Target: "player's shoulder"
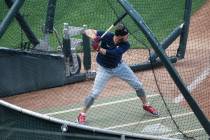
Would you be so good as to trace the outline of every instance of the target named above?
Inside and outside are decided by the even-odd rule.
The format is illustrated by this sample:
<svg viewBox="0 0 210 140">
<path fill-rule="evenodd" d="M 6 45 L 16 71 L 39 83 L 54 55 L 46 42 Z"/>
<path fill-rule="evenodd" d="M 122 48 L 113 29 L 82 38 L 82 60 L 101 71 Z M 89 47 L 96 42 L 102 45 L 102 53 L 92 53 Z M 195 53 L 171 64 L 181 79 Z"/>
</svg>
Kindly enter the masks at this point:
<svg viewBox="0 0 210 140">
<path fill-rule="evenodd" d="M 104 32 L 105 31 L 99 30 L 96 31 L 97 36 L 102 36 L 102 35 Z"/>
<path fill-rule="evenodd" d="M 105 32 L 106 31 L 101 30 L 97 30 L 97 34 L 98 36 L 102 36 Z M 107 32 L 105 36 L 113 36 L 115 34 L 111 32 L 108 32 L 108 34 Z"/>
<path fill-rule="evenodd" d="M 127 41 L 123 42 L 122 42 L 118 45 L 121 47 L 126 50 L 128 50 L 130 47 L 130 43 Z"/>
<path fill-rule="evenodd" d="M 126 45 L 124 46 L 130 47 L 130 45 L 129 41 L 125 41 L 120 44 L 124 45 Z"/>
</svg>

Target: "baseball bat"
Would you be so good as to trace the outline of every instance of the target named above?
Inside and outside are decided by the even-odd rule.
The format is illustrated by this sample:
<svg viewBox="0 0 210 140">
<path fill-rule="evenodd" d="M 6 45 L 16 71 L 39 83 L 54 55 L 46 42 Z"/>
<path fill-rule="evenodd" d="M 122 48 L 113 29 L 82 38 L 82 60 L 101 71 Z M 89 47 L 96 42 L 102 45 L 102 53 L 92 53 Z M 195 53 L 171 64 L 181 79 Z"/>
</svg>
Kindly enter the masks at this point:
<svg viewBox="0 0 210 140">
<path fill-rule="evenodd" d="M 128 14 L 126 13 L 123 14 L 110 26 L 101 37 L 101 39 L 115 26 Z"/>
</svg>

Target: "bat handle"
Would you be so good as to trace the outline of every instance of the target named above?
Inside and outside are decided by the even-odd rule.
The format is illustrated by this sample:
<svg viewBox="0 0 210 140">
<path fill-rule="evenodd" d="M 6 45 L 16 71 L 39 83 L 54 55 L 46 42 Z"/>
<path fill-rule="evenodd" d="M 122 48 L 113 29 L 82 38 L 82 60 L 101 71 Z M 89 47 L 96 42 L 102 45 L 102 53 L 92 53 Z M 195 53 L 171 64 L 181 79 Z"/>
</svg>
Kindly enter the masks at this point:
<svg viewBox="0 0 210 140">
<path fill-rule="evenodd" d="M 115 26 L 113 25 L 111 25 L 101 37 L 101 39 Z"/>
</svg>

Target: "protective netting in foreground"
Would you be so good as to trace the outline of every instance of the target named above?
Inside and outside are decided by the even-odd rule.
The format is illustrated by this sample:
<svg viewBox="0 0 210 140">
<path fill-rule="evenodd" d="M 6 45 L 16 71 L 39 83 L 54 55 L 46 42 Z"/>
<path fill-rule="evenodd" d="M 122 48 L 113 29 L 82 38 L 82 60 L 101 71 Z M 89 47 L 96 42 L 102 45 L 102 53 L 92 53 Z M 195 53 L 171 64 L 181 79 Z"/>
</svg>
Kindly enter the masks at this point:
<svg viewBox="0 0 210 140">
<path fill-rule="evenodd" d="M 87 115 L 87 125 L 115 131 L 136 133 L 178 138 L 206 139 L 208 136 L 174 83 L 164 66 L 152 69 L 138 72 L 135 73 L 143 84 L 150 103 L 158 109 L 161 115 L 157 118 L 147 115 L 143 110 L 141 101 L 137 97 L 134 90 L 126 83 L 119 79 L 115 78 L 110 80 L 90 110 Z M 192 15 L 190 23 L 189 33 L 185 56 L 184 58 L 177 61 L 174 65 L 187 87 L 193 97 L 209 120 L 210 118 L 209 88 L 210 80 L 209 75 L 210 69 L 209 42 L 210 34 L 209 22 L 210 10 L 210 1 L 193 1 Z M 32 92 L 10 97 L 3 98 L 4 100 L 19 106 L 54 117 L 75 122 L 77 116 L 80 111 L 86 96 L 89 95 L 93 84 L 92 80 L 66 85 L 59 87 Z M 63 32 L 63 23 L 66 22 L 71 26 L 82 27 L 85 23 L 88 28 L 92 28 L 100 30 L 106 30 L 116 19 L 120 15 L 125 12 L 118 2 L 109 0 L 93 2 L 88 0 L 67 1 L 61 0 L 57 2 L 55 17 L 55 27 L 61 39 Z M 157 38 L 161 42 L 178 26 L 183 23 L 185 3 L 183 0 L 176 1 L 170 0 L 155 1 L 149 0 L 145 1 L 133 0 L 130 2 L 133 6 L 141 15 L 146 23 Z M 153 51 L 151 46 L 144 35 L 128 15 L 122 21 L 129 30 L 130 34 L 129 41 L 131 42 L 132 48 L 123 57 L 124 61 L 130 65 L 140 64 L 147 61 L 150 53 Z M 33 1 L 27 0 L 24 4 L 20 12 L 21 12 L 38 38 L 41 39 L 43 36 L 41 29 L 45 22 L 47 2 L 41 0 Z M 0 46 L 19 48 L 23 43 L 28 41 L 26 37 L 18 25 L 15 19 L 0 41 Z M 172 43 L 166 51 L 168 56 L 176 56 L 177 50 L 179 46 L 179 39 Z M 56 51 L 58 46 L 57 39 L 53 33 L 50 37 L 51 47 Z M 96 53 L 92 52 L 91 65 L 91 71 L 96 71 Z M 7 11 L 7 7 L 4 2 L 1 2 L 1 19 Z M 82 58 L 83 54 L 82 51 L 79 47 L 78 53 Z M 26 71 L 31 68 L 25 67 Z M 81 36 L 76 36 L 76 38 L 81 38 Z M 84 72 L 83 67 L 81 72 Z"/>
</svg>

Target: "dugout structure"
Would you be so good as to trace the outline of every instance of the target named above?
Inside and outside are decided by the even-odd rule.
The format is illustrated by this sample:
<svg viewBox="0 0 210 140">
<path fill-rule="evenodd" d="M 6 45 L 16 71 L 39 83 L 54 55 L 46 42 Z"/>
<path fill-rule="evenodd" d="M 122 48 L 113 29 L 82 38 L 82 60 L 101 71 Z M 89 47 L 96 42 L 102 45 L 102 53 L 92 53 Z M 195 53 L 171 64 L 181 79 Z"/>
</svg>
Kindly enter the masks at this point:
<svg viewBox="0 0 210 140">
<path fill-rule="evenodd" d="M 123 82 L 116 79 L 111 80 L 107 87 L 99 98 L 89 115 L 89 123 L 86 130 L 91 131 L 90 135 L 109 134 L 109 138 L 124 139 L 134 138 L 163 139 L 183 138 L 202 139 L 206 139 L 209 135 L 209 112 L 208 93 L 209 73 L 208 24 L 207 17 L 209 16 L 208 5 L 209 2 L 204 0 L 193 2 L 190 0 L 175 2 L 166 0 L 156 1 L 131 1 L 121 0 L 114 2 L 109 0 L 105 1 L 100 1 L 92 6 L 89 1 L 82 1 L 78 2 L 72 1 L 60 1 L 57 5 L 55 0 L 51 0 L 47 2 L 39 1 L 34 2 L 30 1 L 6 0 L 2 3 L 1 26 L 0 30 L 1 40 L 1 64 L 2 68 L 1 93 L 2 99 L 19 106 L 42 114 L 37 114 L 14 106 L 2 101 L 2 110 L 7 115 L 2 115 L 3 132 L 8 134 L 8 138 L 12 138 L 17 135 L 21 138 L 27 131 L 21 127 L 31 128 L 26 124 L 22 126 L 17 123 L 16 116 L 10 119 L 13 125 L 9 125 L 10 121 L 6 116 L 11 116 L 12 112 L 11 109 L 33 116 L 46 120 L 44 123 L 56 122 L 55 128 L 56 136 L 64 137 L 75 132 L 81 132 L 74 129 L 83 129 L 83 126 L 72 123 L 81 107 L 82 107 L 83 99 L 88 94 L 91 89 L 92 80 L 87 80 L 88 76 L 94 78 L 93 70 L 96 70 L 95 57 L 95 53 L 90 51 L 89 40 L 81 34 L 85 23 L 87 28 L 106 29 L 125 11 L 128 15 L 121 21 L 129 30 L 131 43 L 133 48 L 125 55 L 124 60 L 127 62 L 143 83 L 150 102 L 156 106 L 161 112 L 161 117 L 156 119 L 145 115 L 139 107 L 141 104 L 137 102 L 132 90 Z M 63 22 L 68 22 L 75 30 L 80 29 L 79 34 L 73 37 L 77 40 L 80 39 L 83 41 L 76 49 L 78 55 L 82 60 L 83 65 L 80 73 L 69 76 L 67 72 L 69 64 L 65 54 L 59 50 L 61 45 L 59 38 L 63 36 Z M 42 134 L 43 139 L 49 136 L 43 134 L 51 134 L 52 125 L 49 130 L 42 128 L 42 123 L 33 126 L 36 134 Z M 28 10 L 32 4 L 37 5 L 43 4 L 47 6 L 43 9 L 34 6 L 33 13 Z M 60 128 L 64 123 L 68 131 L 64 131 Z M 202 18 L 202 22 L 196 22 L 196 17 Z M 16 133 L 9 135 L 10 127 Z M 54 89 L 40 90 L 51 87 L 58 87 Z M 13 47 L 21 49 L 9 49 L 4 47 Z M 53 26 L 56 30 L 53 35 Z M 65 120 L 64 121 L 53 119 L 55 118 Z M 38 99 L 29 99 L 34 97 L 40 98 Z M 27 94 L 28 91 L 36 91 Z M 70 35 L 72 31 L 68 30 Z M 16 17 L 16 21 L 12 20 Z M 19 135 L 20 129 L 22 133 Z"/>
</svg>

